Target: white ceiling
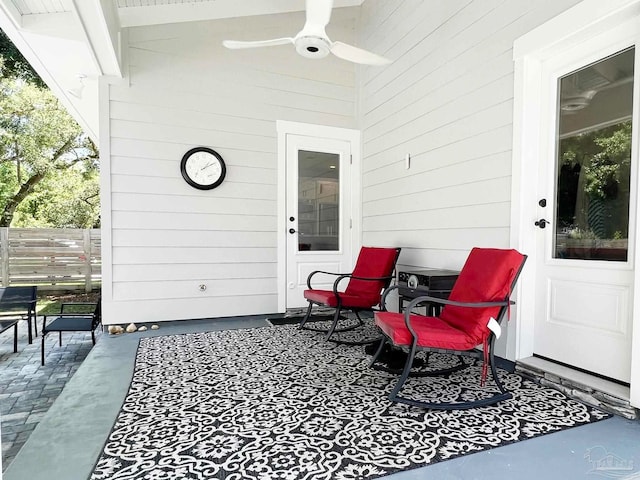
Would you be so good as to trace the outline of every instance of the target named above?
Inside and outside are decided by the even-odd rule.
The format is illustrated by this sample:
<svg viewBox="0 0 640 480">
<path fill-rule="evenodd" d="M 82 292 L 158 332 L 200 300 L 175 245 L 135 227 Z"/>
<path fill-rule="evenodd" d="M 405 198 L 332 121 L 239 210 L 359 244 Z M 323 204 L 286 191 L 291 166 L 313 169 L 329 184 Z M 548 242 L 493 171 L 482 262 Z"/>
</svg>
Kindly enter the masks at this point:
<svg viewBox="0 0 640 480">
<path fill-rule="evenodd" d="M 214 2 L 217 0 L 116 0 L 118 8 L 125 7 L 152 6 L 153 5 L 178 4 L 190 3 L 207 2 Z"/>
<path fill-rule="evenodd" d="M 110 82 L 116 82 L 123 77 L 121 53 L 121 33 L 128 28 L 164 24 L 305 11 L 305 0 L 5 0 L 0 0 L 0 26 L 16 45 L 45 81 L 95 140 L 98 130 L 98 86 L 100 78 Z M 360 6 L 364 0 L 333 0 L 333 8 Z M 69 94 L 81 87 L 78 79 L 80 75 L 84 77 L 82 98 Z M 322 0 L 306 0 L 315 2 Z"/>
<path fill-rule="evenodd" d="M 60 13 L 71 11 L 71 4 L 70 0 L 11 0 L 18 12 L 22 15 L 33 15 L 37 14 Z"/>
<path fill-rule="evenodd" d="M 247 16 L 281 13 L 305 10 L 305 0 L 105 0 L 115 5 L 121 27 L 127 27 L 168 23 Z M 88 0 L 9 0 L 18 15 L 23 16 L 70 12 L 74 11 L 74 1 L 79 8 L 81 2 Z M 334 7 L 359 6 L 363 0 L 334 0 Z"/>
<path fill-rule="evenodd" d="M 305 0 L 299 0 L 114 0 L 117 4 L 118 15 L 121 27 L 126 27 L 205 20 L 272 14 L 305 10 Z M 334 0 L 334 8 L 361 5 L 363 0 Z"/>
</svg>

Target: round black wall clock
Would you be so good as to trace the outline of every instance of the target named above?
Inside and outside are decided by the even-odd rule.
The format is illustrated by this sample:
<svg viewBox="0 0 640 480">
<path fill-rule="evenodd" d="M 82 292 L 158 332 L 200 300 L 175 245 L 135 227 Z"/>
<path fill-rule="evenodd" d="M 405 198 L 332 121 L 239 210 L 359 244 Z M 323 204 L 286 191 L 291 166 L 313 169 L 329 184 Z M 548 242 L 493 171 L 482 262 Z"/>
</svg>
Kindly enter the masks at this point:
<svg viewBox="0 0 640 480">
<path fill-rule="evenodd" d="M 183 177 L 186 182 L 193 187 L 202 190 L 207 190 L 212 189 L 220 185 L 223 181 L 226 175 L 226 166 L 224 161 L 220 155 L 215 151 L 206 147 L 195 147 L 186 152 L 182 158 L 180 166 L 180 170 Z"/>
</svg>

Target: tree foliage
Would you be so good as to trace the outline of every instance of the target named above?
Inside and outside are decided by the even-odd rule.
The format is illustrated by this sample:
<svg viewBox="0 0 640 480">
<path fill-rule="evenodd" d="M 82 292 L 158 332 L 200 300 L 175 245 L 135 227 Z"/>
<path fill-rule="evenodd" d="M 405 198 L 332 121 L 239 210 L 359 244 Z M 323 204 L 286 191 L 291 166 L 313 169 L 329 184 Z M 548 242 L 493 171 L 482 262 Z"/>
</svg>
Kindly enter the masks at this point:
<svg viewBox="0 0 640 480">
<path fill-rule="evenodd" d="M 564 163 L 579 163 L 585 170 L 585 189 L 591 198 L 598 198 L 603 200 L 616 196 L 618 188 L 621 184 L 625 185 L 629 182 L 631 151 L 631 138 L 632 126 L 631 121 L 626 121 L 619 124 L 583 133 L 563 140 L 561 147 L 562 151 L 562 159 Z"/>
<path fill-rule="evenodd" d="M 0 50 L 3 74 L 0 84 L 0 226 L 59 227 L 87 228 L 99 225 L 98 168 L 98 155 L 96 146 L 58 101 L 3 33 L 0 37 Z"/>
<path fill-rule="evenodd" d="M 0 32 L 0 56 L 2 60 L 2 72 L 3 76 L 9 76 L 23 79 L 42 88 L 47 88 L 45 84 L 37 73 L 11 41 L 1 29 Z"/>
<path fill-rule="evenodd" d="M 562 140 L 560 144 L 561 164 L 558 197 L 558 220 L 562 226 L 577 231 L 583 236 L 594 238 L 626 238 L 628 234 L 628 224 L 630 189 L 632 121 L 628 120 L 617 124 L 581 133 Z M 580 201 L 582 190 L 585 194 Z"/>
</svg>

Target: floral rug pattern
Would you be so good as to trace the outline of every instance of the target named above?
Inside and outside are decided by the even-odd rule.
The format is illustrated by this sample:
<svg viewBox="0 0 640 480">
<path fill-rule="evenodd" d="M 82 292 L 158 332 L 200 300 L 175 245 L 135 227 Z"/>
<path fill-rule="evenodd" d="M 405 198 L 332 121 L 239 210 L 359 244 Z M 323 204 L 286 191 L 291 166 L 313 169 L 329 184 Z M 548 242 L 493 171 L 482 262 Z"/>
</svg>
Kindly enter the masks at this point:
<svg viewBox="0 0 640 480">
<path fill-rule="evenodd" d="M 567 398 L 558 391 L 544 388 L 515 374 L 500 371 L 506 387 L 513 392 L 514 398 L 489 407 L 451 412 L 427 410 L 389 403 L 387 396 L 397 378 L 392 374 L 371 369 L 363 347 L 326 343 L 322 334 L 298 329 L 296 325 L 141 338 L 131 387 L 90 480 L 184 480 L 217 479 L 242 480 L 363 479 L 376 478 L 598 420 L 610 415 Z M 402 395 L 445 400 L 486 395 L 491 386 L 479 387 L 480 365 L 473 365 L 446 378 L 417 378 L 408 380 Z M 431 354 L 429 364 L 436 367 L 451 360 L 445 355 Z"/>
</svg>

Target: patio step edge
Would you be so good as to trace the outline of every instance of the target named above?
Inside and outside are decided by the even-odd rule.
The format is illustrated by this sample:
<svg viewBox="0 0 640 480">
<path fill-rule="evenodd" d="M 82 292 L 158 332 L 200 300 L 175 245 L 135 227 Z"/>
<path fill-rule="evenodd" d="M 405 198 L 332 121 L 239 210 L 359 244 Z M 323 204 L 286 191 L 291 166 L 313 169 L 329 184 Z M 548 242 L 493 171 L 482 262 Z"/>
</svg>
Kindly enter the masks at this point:
<svg viewBox="0 0 640 480">
<path fill-rule="evenodd" d="M 586 382 L 570 378 L 566 375 L 562 375 L 555 372 L 550 372 L 542 366 L 516 361 L 516 372 L 541 385 L 556 389 L 560 391 L 569 397 L 616 415 L 632 420 L 640 419 L 640 410 L 630 405 L 629 399 L 613 394 L 609 392 L 605 392 L 592 385 L 587 385 Z"/>
</svg>

